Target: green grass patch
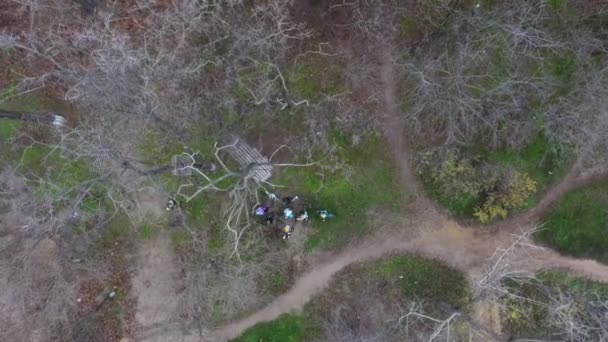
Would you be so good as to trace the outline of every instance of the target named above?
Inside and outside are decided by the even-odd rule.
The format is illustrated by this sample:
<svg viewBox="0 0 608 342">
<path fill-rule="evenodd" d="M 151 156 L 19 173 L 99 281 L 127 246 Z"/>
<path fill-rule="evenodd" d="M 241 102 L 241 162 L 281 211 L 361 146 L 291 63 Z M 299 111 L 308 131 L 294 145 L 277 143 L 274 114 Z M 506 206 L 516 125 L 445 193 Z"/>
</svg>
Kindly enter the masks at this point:
<svg viewBox="0 0 608 342">
<path fill-rule="evenodd" d="M 608 298 L 608 284 L 597 282 L 591 280 L 575 277 L 572 276 L 566 273 L 554 271 L 549 271 L 543 272 L 539 275 L 540 280 L 554 287 L 571 291 L 578 294 L 589 293 L 596 294 L 602 298 Z"/>
<path fill-rule="evenodd" d="M 179 154 L 183 152 L 183 146 L 179 144 L 176 140 L 168 136 L 163 136 L 158 132 L 151 130 L 146 130 L 140 138 L 138 146 L 141 157 L 147 162 L 156 165 L 170 165 L 174 155 Z"/>
<path fill-rule="evenodd" d="M 125 238 L 131 231 L 131 225 L 129 220 L 125 215 L 121 215 L 116 217 L 109 223 L 107 233 L 110 240 L 120 239 L 121 238 Z"/>
<path fill-rule="evenodd" d="M 152 224 L 146 223 L 139 228 L 139 236 L 140 238 L 145 240 L 149 239 L 154 235 L 156 231 L 155 227 Z"/>
<path fill-rule="evenodd" d="M 34 190 L 34 194 L 40 198 L 51 200 L 53 205 L 53 209 L 57 211 L 63 208 L 75 206 L 81 210 L 83 215 L 93 217 L 113 212 L 115 208 L 108 196 L 109 189 L 107 183 L 98 180 L 99 175 L 89 168 L 88 160 L 84 158 L 76 159 L 60 154 L 58 150 L 53 150 L 43 145 L 34 144 L 23 149 L 17 170 L 30 180 L 29 186 Z M 37 182 L 36 179 L 44 179 L 42 183 Z"/>
<path fill-rule="evenodd" d="M 314 76 L 314 66 L 307 64 L 298 64 L 289 72 L 286 80 L 288 87 L 296 96 L 307 99 L 312 99 L 317 95 L 318 91 L 317 85 Z"/>
<path fill-rule="evenodd" d="M 557 10 L 561 9 L 564 4 L 564 0 L 547 0 L 547 3 L 552 10 Z"/>
<path fill-rule="evenodd" d="M 604 181 L 576 191 L 566 194 L 547 215 L 545 229 L 537 233 L 537 238 L 549 244 L 564 253 L 579 257 L 592 257 L 602 262 L 608 263 L 608 226 L 608 181 Z"/>
<path fill-rule="evenodd" d="M 341 168 L 333 172 L 322 170 L 316 167 L 292 168 L 285 169 L 276 183 L 284 185 L 294 193 L 303 194 L 314 210 L 326 209 L 338 216 L 323 223 L 314 216 L 312 220 L 312 232 L 305 244 L 307 251 L 322 248 L 339 248 L 354 238 L 363 236 L 370 231 L 367 216 L 368 210 L 379 207 L 396 209 L 400 206 L 402 198 L 394 176 L 394 167 L 385 154 L 381 137 L 371 136 L 357 146 L 351 147 L 341 138 L 337 139 L 338 150 L 337 155 Z"/>
<path fill-rule="evenodd" d="M 570 157 L 567 151 L 554 148 L 554 146 L 541 130 L 533 138 L 529 143 L 520 150 L 509 149 L 491 150 L 482 150 L 481 159 L 501 165 L 510 166 L 521 172 L 529 175 L 537 184 L 539 191 L 546 189 L 550 184 L 564 174 L 569 164 Z"/>
<path fill-rule="evenodd" d="M 483 197 L 473 194 L 461 193 L 456 195 L 443 193 L 440 183 L 423 181 L 423 185 L 427 193 L 443 207 L 447 209 L 451 214 L 460 217 L 472 217 L 475 208 L 483 204 Z"/>
<path fill-rule="evenodd" d="M 82 199 L 81 206 L 92 210 L 99 207 L 98 202 L 105 194 L 105 189 L 99 184 L 88 183 L 96 177 L 94 172 L 90 170 L 85 159 L 81 158 L 75 160 L 60 154 L 58 150 L 54 150 L 44 145 L 33 144 L 24 150 L 20 160 L 18 171 L 33 179 L 40 178 L 47 180 L 41 184 L 34 182 L 31 184 L 36 187 L 36 191 L 38 195 L 52 198 L 63 198 L 67 195 L 70 199 L 79 196 L 79 184 L 87 187 L 90 191 L 89 195 Z"/>
<path fill-rule="evenodd" d="M 83 198 L 80 204 L 80 208 L 84 211 L 91 214 L 96 214 L 104 212 L 112 212 L 115 208 L 113 203 L 108 196 L 108 188 L 102 183 L 95 183 L 89 190 L 88 194 Z"/>
<path fill-rule="evenodd" d="M 202 226 L 206 225 L 209 221 L 209 205 L 210 197 L 205 193 L 201 193 L 190 201 L 186 202 L 184 201 L 181 205 L 182 209 L 187 212 L 190 219 L 192 223 L 198 226 Z"/>
<path fill-rule="evenodd" d="M 15 153 L 16 149 L 11 145 L 11 139 L 15 136 L 21 125 L 19 121 L 4 119 L 0 119 L 0 145 L 2 146 L 0 149 L 0 170 L 2 170 L 7 163 L 15 159 Z"/>
<path fill-rule="evenodd" d="M 572 92 L 574 84 L 572 80 L 579 67 L 575 51 L 568 50 L 559 52 L 549 51 L 543 52 L 543 61 L 541 65 L 546 78 L 555 82 L 553 93 L 553 97 L 549 101 L 553 101 L 557 98 L 566 96 Z"/>
<path fill-rule="evenodd" d="M 267 292 L 276 294 L 280 293 L 284 293 L 289 287 L 290 283 L 289 276 L 285 270 L 281 270 L 275 271 L 269 274 L 264 276 L 264 288 Z"/>
<path fill-rule="evenodd" d="M 204 229 L 207 233 L 207 246 L 209 255 L 215 255 L 222 252 L 228 241 L 226 231 L 223 226 L 224 219 L 221 208 L 221 204 L 227 198 L 225 193 L 201 193 L 189 202 L 184 202 L 180 204 L 182 208 L 187 215 L 189 225 L 194 229 Z"/>
<path fill-rule="evenodd" d="M 171 233 L 171 240 L 173 245 L 175 249 L 179 249 L 183 248 L 190 242 L 191 238 L 190 234 L 187 231 L 183 230 L 179 230 Z"/>
<path fill-rule="evenodd" d="M 226 231 L 219 224 L 215 223 L 209 225 L 207 244 L 209 254 L 214 255 L 222 251 L 223 247 L 227 244 Z"/>
<path fill-rule="evenodd" d="M 24 111 L 29 112 L 45 110 L 48 108 L 52 111 L 54 107 L 59 107 L 59 105 L 52 100 L 41 96 L 18 96 L 19 90 L 14 87 L 9 87 L 3 90 L 0 90 L 0 109 L 10 111 Z"/>
<path fill-rule="evenodd" d="M 7 143 L 16 133 L 21 124 L 19 121 L 13 120 L 4 119 L 0 119 L 0 142 Z"/>
<path fill-rule="evenodd" d="M 99 239 L 97 247 L 97 252 L 102 253 L 106 250 L 113 247 L 118 241 L 123 241 L 129 238 L 132 232 L 131 227 L 131 223 L 128 217 L 123 214 L 119 214 L 114 217 L 108 222 L 103 231 L 101 239 Z"/>
<path fill-rule="evenodd" d="M 325 95 L 334 95 L 343 92 L 345 87 L 343 79 L 343 66 L 334 62 L 330 63 L 320 56 L 309 57 L 304 61 L 297 64 L 288 71 L 286 75 L 286 82 L 287 88 L 296 98 L 293 100 L 301 100 L 306 99 L 310 101 L 315 101 L 320 99 Z"/>
<path fill-rule="evenodd" d="M 398 291 L 404 298 L 423 298 L 428 303 L 447 303 L 459 307 L 466 307 L 470 301 L 470 295 L 466 278 L 462 273 L 453 270 L 437 261 L 430 259 L 407 255 L 389 257 L 381 262 L 370 265 L 365 269 L 369 276 L 377 281 L 394 283 L 394 290 Z"/>
<path fill-rule="evenodd" d="M 205 136 L 192 142 L 189 147 L 195 152 L 198 152 L 201 157 L 206 159 L 206 160 L 215 162 L 214 156 L 215 148 L 215 144 L 218 138 L 215 136 L 207 134 Z M 200 132 L 195 131 L 191 133 L 196 136 L 200 134 Z"/>
<path fill-rule="evenodd" d="M 238 338 L 231 340 L 233 342 L 300 342 L 311 341 L 315 335 L 315 329 L 310 327 L 308 319 L 304 315 L 292 314 L 284 314 L 272 321 L 258 324 L 248 329 Z"/>
</svg>

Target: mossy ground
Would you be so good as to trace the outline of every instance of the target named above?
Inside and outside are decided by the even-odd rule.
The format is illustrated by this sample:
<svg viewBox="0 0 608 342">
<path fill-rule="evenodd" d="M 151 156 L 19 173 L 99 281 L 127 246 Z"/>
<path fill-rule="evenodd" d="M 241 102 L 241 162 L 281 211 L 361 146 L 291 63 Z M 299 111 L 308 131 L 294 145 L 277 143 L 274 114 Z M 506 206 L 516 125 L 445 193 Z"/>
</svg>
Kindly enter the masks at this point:
<svg viewBox="0 0 608 342">
<path fill-rule="evenodd" d="M 362 237 L 374 230 L 368 218 L 369 211 L 376 208 L 383 208 L 395 211 L 399 209 L 404 197 L 396 184 L 395 169 L 386 152 L 383 139 L 376 136 L 369 136 L 357 146 L 350 146 L 344 137 L 336 136 L 338 169 L 328 170 L 317 166 L 285 169 L 276 181 L 294 193 L 304 197 L 311 208 L 311 232 L 305 244 L 307 250 L 334 248 L 342 247 L 354 239 Z M 313 213 L 321 208 L 334 213 L 336 217 L 323 222 Z"/>
<path fill-rule="evenodd" d="M 548 213 L 545 218 L 546 222 L 544 229 L 537 233 L 537 238 L 564 253 L 579 257 L 587 257 L 592 258 L 608 264 L 608 236 L 605 232 L 608 228 L 608 181 L 601 182 L 567 194 Z"/>
</svg>

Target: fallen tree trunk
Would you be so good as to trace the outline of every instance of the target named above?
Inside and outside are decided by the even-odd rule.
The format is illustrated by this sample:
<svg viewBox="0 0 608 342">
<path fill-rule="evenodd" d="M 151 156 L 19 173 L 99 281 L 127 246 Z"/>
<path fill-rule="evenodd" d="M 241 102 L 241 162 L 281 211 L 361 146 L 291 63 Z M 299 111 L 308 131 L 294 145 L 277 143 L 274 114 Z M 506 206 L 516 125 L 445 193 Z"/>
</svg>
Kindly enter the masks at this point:
<svg viewBox="0 0 608 342">
<path fill-rule="evenodd" d="M 38 113 L 15 111 L 10 111 L 0 110 L 0 118 L 12 119 L 17 120 L 40 123 L 54 126 L 59 127 L 64 127 L 67 123 L 66 119 L 63 116 L 51 113 Z"/>
</svg>

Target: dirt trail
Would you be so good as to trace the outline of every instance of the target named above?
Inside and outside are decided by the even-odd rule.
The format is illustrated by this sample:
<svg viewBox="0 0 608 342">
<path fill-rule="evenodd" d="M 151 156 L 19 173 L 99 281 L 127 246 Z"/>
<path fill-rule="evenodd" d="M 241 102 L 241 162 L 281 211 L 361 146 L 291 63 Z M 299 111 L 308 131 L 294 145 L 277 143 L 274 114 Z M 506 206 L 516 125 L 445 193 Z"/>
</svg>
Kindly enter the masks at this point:
<svg viewBox="0 0 608 342">
<path fill-rule="evenodd" d="M 161 230 L 148 240 L 143 240 L 138 249 L 138 260 L 137 273 L 132 280 L 132 291 L 138 299 L 135 319 L 140 329 L 145 335 L 140 335 L 137 341 L 183 341 L 184 337 L 179 330 L 179 326 L 174 320 L 178 306 L 179 297 L 176 292 L 178 275 L 170 238 L 167 232 Z M 164 208 L 166 196 L 152 189 L 145 189 L 136 194 L 136 207 L 134 213 L 135 218 L 142 222 L 154 222 L 167 214 Z M 155 334 L 149 334 L 152 330 Z"/>
<path fill-rule="evenodd" d="M 441 218 L 437 219 L 424 215 L 421 219 L 409 223 L 403 233 L 386 237 L 378 237 L 363 245 L 355 246 L 336 256 L 330 261 L 317 266 L 299 279 L 288 292 L 280 296 L 267 306 L 242 320 L 227 325 L 217 330 L 210 340 L 215 341 L 226 341 L 238 336 L 246 329 L 258 323 L 272 320 L 284 313 L 299 309 L 326 286 L 332 276 L 350 264 L 376 259 L 391 252 L 407 252 L 437 259 L 444 263 L 468 274 L 473 278 L 480 274 L 497 247 L 504 247 L 512 242 L 513 236 L 506 232 L 490 233 L 480 233 L 472 229 L 462 227 L 453 221 Z M 608 282 L 608 267 L 591 260 L 578 260 L 560 256 L 551 250 L 527 251 L 526 258 L 513 261 L 532 271 L 547 268 L 564 268 L 578 275 L 601 281 Z M 535 261 L 530 264 L 530 259 Z M 415 231 L 407 228 L 415 228 Z"/>
<path fill-rule="evenodd" d="M 483 268 L 497 247 L 505 247 L 511 244 L 514 238 L 513 233 L 526 222 L 535 217 L 565 193 L 577 185 L 577 179 L 570 175 L 561 183 L 549 191 L 539 207 L 526 215 L 511 221 L 508 229 L 487 229 L 482 230 L 463 227 L 438 211 L 429 199 L 424 196 L 414 175 L 406 152 L 407 148 L 398 108 L 397 89 L 392 62 L 388 53 L 380 74 L 384 85 L 384 99 L 386 107 L 384 131 L 399 170 L 399 180 L 402 186 L 414 195 L 414 218 L 397 233 L 393 233 L 387 237 L 375 237 L 368 240 L 364 245 L 354 246 L 335 257 L 330 261 L 320 264 L 301 277 L 288 292 L 280 296 L 264 308 L 243 319 L 219 328 L 206 340 L 215 341 L 226 341 L 238 336 L 246 329 L 258 323 L 272 320 L 284 313 L 299 309 L 326 286 L 332 276 L 348 265 L 380 257 L 391 252 L 407 252 L 435 258 L 469 275 L 472 279 L 483 272 Z M 512 262 L 521 263 L 520 267 L 533 271 L 548 268 L 556 268 L 565 269 L 577 275 L 608 283 L 608 267 L 592 260 L 583 260 L 566 257 L 547 249 L 527 251 L 526 256 Z"/>
<path fill-rule="evenodd" d="M 171 242 L 169 237 L 164 233 L 159 233 L 151 239 L 144 242 L 140 248 L 140 262 L 137 275 L 132 280 L 133 291 L 138 298 L 137 309 L 135 319 L 144 331 L 156 326 L 164 324 L 171 320 L 177 307 L 175 279 L 177 279 L 176 268 L 174 268 Z M 146 341 L 154 341 L 157 339 L 150 339 Z"/>
</svg>

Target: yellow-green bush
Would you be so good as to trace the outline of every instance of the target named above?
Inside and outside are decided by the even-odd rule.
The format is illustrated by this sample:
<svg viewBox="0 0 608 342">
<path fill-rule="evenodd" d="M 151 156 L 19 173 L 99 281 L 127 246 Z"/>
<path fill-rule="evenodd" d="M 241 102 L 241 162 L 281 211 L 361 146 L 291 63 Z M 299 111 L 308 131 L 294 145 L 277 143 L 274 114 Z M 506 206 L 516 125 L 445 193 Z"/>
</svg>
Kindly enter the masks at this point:
<svg viewBox="0 0 608 342">
<path fill-rule="evenodd" d="M 481 162 L 475 157 L 454 149 L 434 149 L 429 151 L 420 153 L 418 157 L 416 170 L 430 195 L 453 213 L 460 216 L 471 216 L 477 206 L 481 204 L 481 200 L 487 192 L 495 188 L 500 178 L 501 172 L 491 165 Z"/>
<path fill-rule="evenodd" d="M 515 172 L 512 177 L 506 189 L 495 191 L 489 193 L 485 202 L 481 206 L 476 208 L 473 215 L 482 223 L 487 223 L 498 217 L 505 219 L 508 214 L 509 210 L 520 208 L 524 206 L 528 198 L 537 191 L 537 184 L 528 174 Z"/>
</svg>

